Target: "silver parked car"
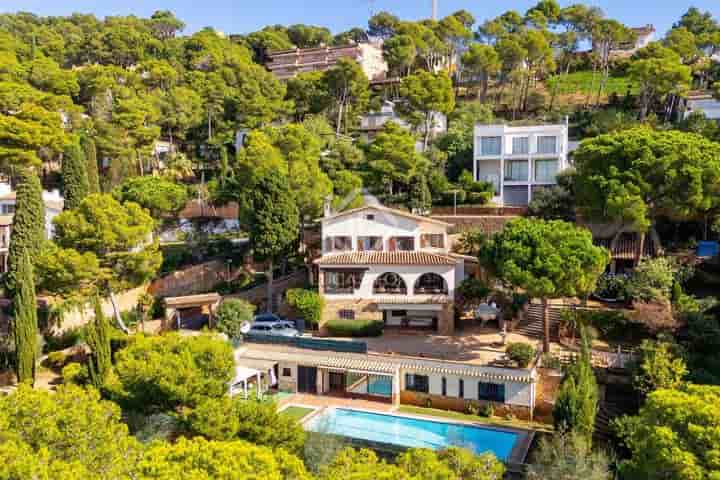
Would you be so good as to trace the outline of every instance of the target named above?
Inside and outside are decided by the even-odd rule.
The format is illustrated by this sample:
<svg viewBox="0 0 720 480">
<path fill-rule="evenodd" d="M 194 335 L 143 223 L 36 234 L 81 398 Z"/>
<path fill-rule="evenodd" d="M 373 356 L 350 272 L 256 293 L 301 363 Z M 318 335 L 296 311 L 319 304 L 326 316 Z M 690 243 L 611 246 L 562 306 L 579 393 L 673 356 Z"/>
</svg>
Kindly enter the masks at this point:
<svg viewBox="0 0 720 480">
<path fill-rule="evenodd" d="M 299 332 L 294 328 L 290 326 L 287 322 L 257 322 L 252 324 L 249 332 L 251 335 L 266 336 L 272 336 L 295 337 L 299 336 Z"/>
</svg>

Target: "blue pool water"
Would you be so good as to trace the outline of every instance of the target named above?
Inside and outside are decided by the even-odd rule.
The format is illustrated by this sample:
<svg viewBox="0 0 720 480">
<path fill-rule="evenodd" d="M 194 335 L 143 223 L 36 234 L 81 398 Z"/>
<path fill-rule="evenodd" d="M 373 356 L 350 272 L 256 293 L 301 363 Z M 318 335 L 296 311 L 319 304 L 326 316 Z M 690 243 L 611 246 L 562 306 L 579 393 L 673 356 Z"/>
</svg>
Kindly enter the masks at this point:
<svg viewBox="0 0 720 480">
<path fill-rule="evenodd" d="M 310 420 L 306 425 L 306 430 L 339 435 L 358 439 L 391 444 L 411 448 L 428 448 L 436 450 L 452 446 L 457 446 L 467 448 L 479 454 L 490 450 L 501 460 L 507 459 L 517 439 L 517 433 L 508 432 L 461 424 L 456 424 L 385 414 L 379 414 L 347 409 L 328 409 Z"/>
</svg>

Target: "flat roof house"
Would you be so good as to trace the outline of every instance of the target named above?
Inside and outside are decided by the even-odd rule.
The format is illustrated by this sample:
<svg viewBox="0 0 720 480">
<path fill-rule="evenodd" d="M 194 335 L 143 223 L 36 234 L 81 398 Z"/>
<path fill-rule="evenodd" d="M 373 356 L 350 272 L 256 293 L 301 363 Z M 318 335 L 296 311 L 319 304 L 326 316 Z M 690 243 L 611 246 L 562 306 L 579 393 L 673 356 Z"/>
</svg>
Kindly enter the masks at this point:
<svg viewBox="0 0 720 480">
<path fill-rule="evenodd" d="M 366 206 L 322 218 L 322 256 L 314 261 L 319 270 L 318 280 L 320 292 L 326 302 L 322 321 L 348 319 L 383 320 L 386 326 L 424 328 L 447 334 L 453 331 L 453 305 L 456 286 L 465 278 L 465 262 L 470 260 L 450 252 L 448 242 L 448 223 L 381 206 Z"/>
<path fill-rule="evenodd" d="M 285 80 L 294 77 L 300 73 L 319 71 L 325 71 L 335 66 L 340 58 L 349 58 L 357 61 L 370 81 L 385 80 L 389 67 L 383 58 L 381 45 L 374 43 L 359 43 L 340 46 L 324 46 L 303 49 L 297 48 L 286 50 L 269 52 L 266 66 L 278 79 Z"/>
<path fill-rule="evenodd" d="M 473 172 L 475 180 L 491 182 L 495 188 L 494 203 L 505 206 L 527 206 L 536 190 L 556 184 L 556 174 L 568 167 L 567 153 L 568 149 L 568 129 L 566 124 L 526 126 L 491 125 L 477 124 L 474 130 L 474 159 Z"/>
</svg>

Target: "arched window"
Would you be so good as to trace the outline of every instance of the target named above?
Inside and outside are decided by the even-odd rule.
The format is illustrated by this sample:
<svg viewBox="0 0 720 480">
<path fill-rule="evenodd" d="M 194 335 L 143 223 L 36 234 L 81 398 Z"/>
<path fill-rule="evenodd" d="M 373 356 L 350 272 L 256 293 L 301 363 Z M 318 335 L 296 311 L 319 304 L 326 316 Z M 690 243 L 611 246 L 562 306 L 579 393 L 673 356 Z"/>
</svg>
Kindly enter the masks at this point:
<svg viewBox="0 0 720 480">
<path fill-rule="evenodd" d="M 373 293 L 378 294 L 407 294 L 407 288 L 405 282 L 399 274 L 392 272 L 386 272 L 378 277 L 373 284 Z"/>
<path fill-rule="evenodd" d="M 447 285 L 443 277 L 435 273 L 424 273 L 417 280 L 414 287 L 414 294 L 447 294 L 448 292 Z"/>
</svg>

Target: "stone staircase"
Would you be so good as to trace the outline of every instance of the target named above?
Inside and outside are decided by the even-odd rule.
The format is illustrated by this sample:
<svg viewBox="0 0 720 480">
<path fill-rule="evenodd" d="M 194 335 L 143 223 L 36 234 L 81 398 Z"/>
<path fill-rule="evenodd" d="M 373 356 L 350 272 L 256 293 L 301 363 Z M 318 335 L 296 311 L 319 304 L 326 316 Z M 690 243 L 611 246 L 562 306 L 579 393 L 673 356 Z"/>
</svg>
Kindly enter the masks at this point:
<svg viewBox="0 0 720 480">
<path fill-rule="evenodd" d="M 543 322 L 543 309 L 542 304 L 529 304 L 525 319 L 519 323 L 514 332 L 525 336 L 539 340 L 543 338 L 544 333 Z M 562 308 L 551 306 L 549 310 L 550 330 L 550 340 L 556 343 L 559 339 L 559 324 Z"/>
</svg>

